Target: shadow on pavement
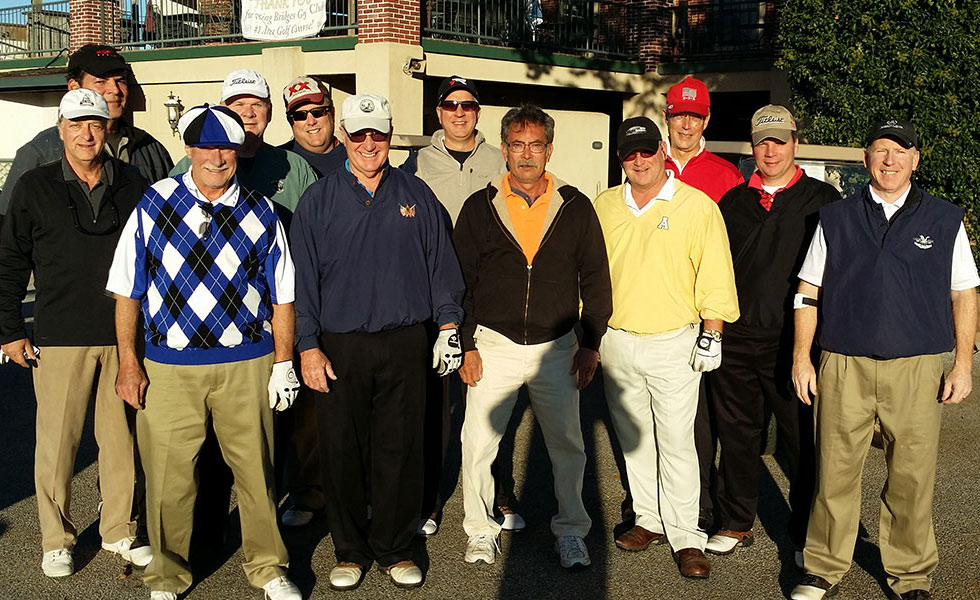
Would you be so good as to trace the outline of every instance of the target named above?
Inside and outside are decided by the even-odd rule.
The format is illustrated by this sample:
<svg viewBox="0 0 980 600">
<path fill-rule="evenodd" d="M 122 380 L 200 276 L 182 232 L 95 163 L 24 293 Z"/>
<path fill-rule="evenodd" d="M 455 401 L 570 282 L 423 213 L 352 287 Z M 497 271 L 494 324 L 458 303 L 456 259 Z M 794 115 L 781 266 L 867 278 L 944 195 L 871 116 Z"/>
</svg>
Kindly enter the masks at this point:
<svg viewBox="0 0 980 600">
<path fill-rule="evenodd" d="M 583 488 L 583 501 L 593 524 L 585 540 L 590 553 L 591 566 L 581 571 L 570 571 L 561 567 L 554 549 L 554 537 L 550 528 L 551 517 L 557 512 L 551 464 L 541 431 L 536 421 L 528 447 L 524 484 L 518 492 L 521 510 L 528 524 L 526 531 L 511 534 L 502 556 L 504 567 L 496 598 L 504 599 L 527 598 L 541 599 L 558 598 L 605 598 L 607 594 L 607 577 L 608 547 L 604 525 L 605 521 L 596 473 L 596 454 L 606 449 L 596 449 L 596 423 L 608 420 L 600 380 L 595 380 L 581 393 L 580 412 L 587 460 Z M 526 388 L 522 388 L 505 440 L 513 439 L 512 432 L 529 406 Z M 514 449 L 501 445 L 501 457 L 511 455 Z M 541 561 L 541 554 L 549 555 L 548 560 Z M 532 570 L 528 565 L 541 565 Z"/>
</svg>

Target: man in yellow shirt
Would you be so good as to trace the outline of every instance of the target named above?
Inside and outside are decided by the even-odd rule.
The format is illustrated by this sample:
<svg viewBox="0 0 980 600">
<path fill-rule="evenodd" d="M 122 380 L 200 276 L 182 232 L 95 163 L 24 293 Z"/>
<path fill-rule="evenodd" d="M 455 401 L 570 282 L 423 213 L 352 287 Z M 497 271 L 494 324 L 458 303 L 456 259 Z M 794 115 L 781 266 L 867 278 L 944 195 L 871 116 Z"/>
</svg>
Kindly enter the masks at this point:
<svg viewBox="0 0 980 600">
<path fill-rule="evenodd" d="M 703 552 L 707 534 L 698 527 L 699 501 L 698 461 L 693 432 L 701 375 L 720 366 L 723 322 L 734 322 L 739 316 L 732 263 L 725 224 L 716 205 L 705 193 L 679 181 L 665 169 L 666 146 L 656 125 L 646 116 L 624 120 L 617 135 L 618 151 L 628 182 L 601 193 L 594 201 L 608 254 L 614 309 L 600 347 L 606 395 L 613 423 L 623 451 L 636 519 L 634 527 L 616 539 L 617 546 L 630 552 L 669 541 L 682 576 L 707 579 L 711 568 Z"/>
</svg>

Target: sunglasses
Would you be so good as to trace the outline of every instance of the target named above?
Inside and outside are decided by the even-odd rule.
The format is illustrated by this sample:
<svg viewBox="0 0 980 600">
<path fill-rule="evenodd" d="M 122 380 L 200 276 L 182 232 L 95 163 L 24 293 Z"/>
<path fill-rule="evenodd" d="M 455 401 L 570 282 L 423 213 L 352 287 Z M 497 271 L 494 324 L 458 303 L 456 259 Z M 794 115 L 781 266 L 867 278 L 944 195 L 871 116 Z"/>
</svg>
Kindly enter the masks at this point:
<svg viewBox="0 0 980 600">
<path fill-rule="evenodd" d="M 312 115 L 314 119 L 318 119 L 333 112 L 332 107 L 317 107 L 306 110 L 294 110 L 287 114 L 287 120 L 291 123 L 299 121 L 300 122 L 305 121 L 308 115 Z"/>
<path fill-rule="evenodd" d="M 635 151 L 631 152 L 622 159 L 623 162 L 627 162 L 635 160 L 638 156 L 644 158 L 650 158 L 656 155 L 656 151 L 640 150 Z"/>
<path fill-rule="evenodd" d="M 209 203 L 197 203 L 202 212 L 203 221 L 198 230 L 198 234 L 202 240 L 208 240 L 211 233 L 211 225 L 213 218 L 213 214 L 214 206 Z"/>
<path fill-rule="evenodd" d="M 74 227 L 78 231 L 86 235 L 101 236 L 111 234 L 118 230 L 120 222 L 119 210 L 112 198 L 108 198 L 107 207 L 112 211 L 109 223 L 100 228 L 89 228 L 86 224 L 88 220 L 87 216 L 80 216 L 78 208 L 71 196 L 69 191 L 67 203 L 72 214 Z M 96 223 L 97 219 L 91 223 Z"/>
<path fill-rule="evenodd" d="M 353 142 L 357 143 L 364 142 L 369 135 L 374 142 L 383 142 L 388 140 L 390 133 L 382 133 L 375 130 L 363 130 L 355 133 L 348 132 L 347 137 Z"/>
<path fill-rule="evenodd" d="M 460 106 L 464 112 L 472 112 L 479 109 L 479 103 L 476 101 L 466 101 L 444 100 L 439 103 L 439 107 L 444 110 L 455 112 Z"/>
</svg>

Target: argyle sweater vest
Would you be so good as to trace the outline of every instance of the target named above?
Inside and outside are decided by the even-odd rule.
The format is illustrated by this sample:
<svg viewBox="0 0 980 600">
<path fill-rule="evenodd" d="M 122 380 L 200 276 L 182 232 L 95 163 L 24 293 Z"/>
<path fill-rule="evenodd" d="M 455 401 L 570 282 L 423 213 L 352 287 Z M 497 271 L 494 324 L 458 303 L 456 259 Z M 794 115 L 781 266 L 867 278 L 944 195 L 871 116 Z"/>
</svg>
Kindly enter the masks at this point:
<svg viewBox="0 0 980 600">
<path fill-rule="evenodd" d="M 273 352 L 270 318 L 276 298 L 273 275 L 283 253 L 275 243 L 277 219 L 271 202 L 253 191 L 242 187 L 235 207 L 198 202 L 178 176 L 155 183 L 147 192 L 138 209 L 140 213 L 136 253 L 144 252 L 145 269 L 137 271 L 134 296 L 143 296 L 142 307 L 146 329 L 146 357 L 152 360 L 169 364 L 212 364 L 252 359 Z M 192 211 L 206 211 L 212 217 L 197 232 L 187 223 Z"/>
</svg>

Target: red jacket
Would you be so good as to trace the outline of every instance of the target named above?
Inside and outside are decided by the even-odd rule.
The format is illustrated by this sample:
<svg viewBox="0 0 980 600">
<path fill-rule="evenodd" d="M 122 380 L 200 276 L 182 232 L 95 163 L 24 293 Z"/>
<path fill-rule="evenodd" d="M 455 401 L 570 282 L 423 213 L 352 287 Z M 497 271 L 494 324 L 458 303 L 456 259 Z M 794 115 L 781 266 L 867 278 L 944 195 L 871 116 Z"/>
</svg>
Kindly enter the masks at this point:
<svg viewBox="0 0 980 600">
<path fill-rule="evenodd" d="M 689 160 L 682 170 L 677 165 L 669 154 L 665 162 L 666 169 L 673 172 L 677 179 L 702 191 L 717 203 L 728 190 L 745 181 L 738 169 L 730 162 L 706 150 L 704 150 Z"/>
</svg>

